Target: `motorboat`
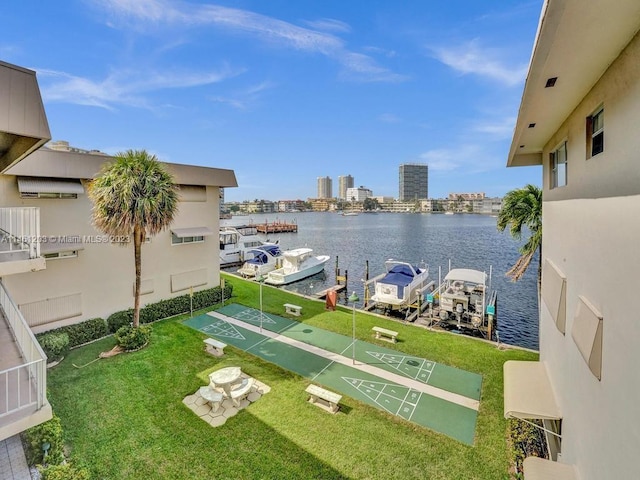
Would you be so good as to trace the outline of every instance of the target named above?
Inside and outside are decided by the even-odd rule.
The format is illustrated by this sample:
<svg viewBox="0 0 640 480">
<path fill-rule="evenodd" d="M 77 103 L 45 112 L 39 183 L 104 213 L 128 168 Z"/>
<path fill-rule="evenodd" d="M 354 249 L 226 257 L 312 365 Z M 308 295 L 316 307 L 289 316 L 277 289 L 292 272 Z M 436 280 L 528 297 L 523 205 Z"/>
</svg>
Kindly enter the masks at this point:
<svg viewBox="0 0 640 480">
<path fill-rule="evenodd" d="M 312 248 L 303 247 L 282 252 L 282 267 L 276 269 L 269 272 L 265 280 L 265 283 L 278 286 L 288 284 L 308 277 L 323 271 L 325 265 L 330 257 L 327 255 L 314 256 Z"/>
<path fill-rule="evenodd" d="M 479 330 L 490 334 L 495 321 L 497 298 L 497 293 L 491 290 L 490 280 L 491 276 L 482 271 L 463 268 L 450 269 L 436 290 L 431 294 L 430 301 L 437 299 L 437 316 L 439 323 L 453 326 L 459 329 L 465 328 Z"/>
<path fill-rule="evenodd" d="M 222 267 L 240 264 L 253 257 L 251 250 L 258 246 L 269 245 L 276 245 L 277 243 L 264 241 L 259 237 L 256 225 L 241 225 L 237 226 L 224 226 L 220 228 L 219 235 L 220 253 L 219 251 L 220 265 Z"/>
<path fill-rule="evenodd" d="M 237 272 L 244 277 L 252 277 L 259 278 L 280 267 L 283 258 L 279 245 L 270 245 L 257 246 L 244 254 L 252 257 L 246 261 Z"/>
<path fill-rule="evenodd" d="M 385 262 L 386 273 L 379 275 L 372 280 L 374 284 L 374 293 L 370 299 L 377 305 L 387 309 L 395 310 L 408 308 L 416 302 L 421 297 L 423 289 L 428 285 L 429 270 L 427 265 L 417 266 L 407 262 L 390 259 Z"/>
</svg>

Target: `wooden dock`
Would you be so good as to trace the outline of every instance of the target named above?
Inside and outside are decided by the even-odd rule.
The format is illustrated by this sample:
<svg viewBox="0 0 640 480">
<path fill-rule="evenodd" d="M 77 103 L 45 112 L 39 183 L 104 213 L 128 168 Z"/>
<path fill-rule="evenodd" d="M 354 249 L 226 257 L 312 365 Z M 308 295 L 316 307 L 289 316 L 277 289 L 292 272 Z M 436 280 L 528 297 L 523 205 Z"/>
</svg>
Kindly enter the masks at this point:
<svg viewBox="0 0 640 480">
<path fill-rule="evenodd" d="M 278 233 L 297 233 L 298 229 L 298 225 L 296 223 L 282 222 L 276 221 L 276 222 L 257 224 L 254 225 L 258 232 L 263 234 Z"/>
</svg>

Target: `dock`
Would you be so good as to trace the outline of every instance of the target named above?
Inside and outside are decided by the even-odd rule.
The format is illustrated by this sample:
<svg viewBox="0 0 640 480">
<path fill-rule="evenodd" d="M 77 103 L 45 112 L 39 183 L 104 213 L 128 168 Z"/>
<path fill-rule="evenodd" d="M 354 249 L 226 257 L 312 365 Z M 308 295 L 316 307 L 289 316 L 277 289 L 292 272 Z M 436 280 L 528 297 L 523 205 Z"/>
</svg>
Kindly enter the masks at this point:
<svg viewBox="0 0 640 480">
<path fill-rule="evenodd" d="M 278 233 L 297 233 L 298 229 L 298 225 L 295 223 L 275 221 L 270 223 L 268 222 L 260 224 L 255 224 L 253 225 L 259 233 L 265 234 Z"/>
<path fill-rule="evenodd" d="M 319 299 L 325 299 L 328 293 L 332 291 L 336 291 L 334 292 L 339 293 L 346 289 L 346 285 L 342 285 L 338 284 L 340 285 L 335 285 L 319 292 L 318 292 L 313 296 Z"/>
</svg>

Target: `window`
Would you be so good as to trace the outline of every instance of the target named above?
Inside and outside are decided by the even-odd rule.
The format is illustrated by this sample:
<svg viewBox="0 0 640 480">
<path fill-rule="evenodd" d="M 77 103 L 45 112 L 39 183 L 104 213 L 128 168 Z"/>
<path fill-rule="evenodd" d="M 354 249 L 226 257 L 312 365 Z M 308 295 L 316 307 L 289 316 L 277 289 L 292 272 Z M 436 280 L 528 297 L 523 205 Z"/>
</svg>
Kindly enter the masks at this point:
<svg viewBox="0 0 640 480">
<path fill-rule="evenodd" d="M 47 253 L 43 254 L 43 257 L 48 260 L 56 259 L 69 258 L 73 258 L 78 256 L 78 254 L 77 250 L 72 250 L 74 251 L 64 251 L 52 253 Z"/>
<path fill-rule="evenodd" d="M 191 236 L 179 237 L 174 233 L 172 233 L 172 245 L 177 245 L 189 243 L 200 243 L 204 242 L 204 236 Z"/>
<path fill-rule="evenodd" d="M 73 193 L 63 193 L 41 192 L 21 192 L 21 198 L 36 198 L 59 199 L 78 199 L 77 194 Z"/>
<path fill-rule="evenodd" d="M 604 109 L 600 108 L 595 114 L 587 118 L 587 150 L 588 158 L 592 157 L 601 153 L 604 151 Z"/>
<path fill-rule="evenodd" d="M 567 142 L 565 141 L 555 150 L 550 154 L 551 166 L 551 188 L 561 187 L 567 185 Z"/>
</svg>

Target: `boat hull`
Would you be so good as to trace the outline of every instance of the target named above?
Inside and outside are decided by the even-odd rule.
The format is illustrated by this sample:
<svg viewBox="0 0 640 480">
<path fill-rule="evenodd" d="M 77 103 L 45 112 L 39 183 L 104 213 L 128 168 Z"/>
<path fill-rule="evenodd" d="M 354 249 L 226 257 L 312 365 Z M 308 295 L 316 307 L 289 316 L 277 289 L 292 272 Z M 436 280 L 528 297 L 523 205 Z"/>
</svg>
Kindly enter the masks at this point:
<svg viewBox="0 0 640 480">
<path fill-rule="evenodd" d="M 314 257 L 317 261 L 299 270 L 291 272 L 285 272 L 283 268 L 277 269 L 270 272 L 265 279 L 265 283 L 276 286 L 288 284 L 295 282 L 316 274 L 324 270 L 325 265 L 329 259 L 329 256 Z"/>
</svg>

